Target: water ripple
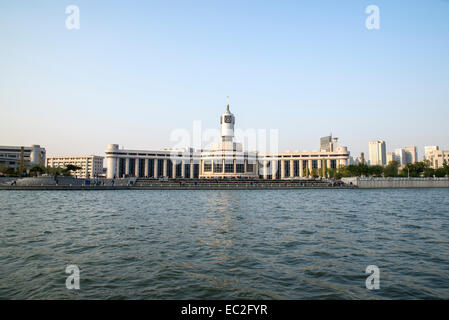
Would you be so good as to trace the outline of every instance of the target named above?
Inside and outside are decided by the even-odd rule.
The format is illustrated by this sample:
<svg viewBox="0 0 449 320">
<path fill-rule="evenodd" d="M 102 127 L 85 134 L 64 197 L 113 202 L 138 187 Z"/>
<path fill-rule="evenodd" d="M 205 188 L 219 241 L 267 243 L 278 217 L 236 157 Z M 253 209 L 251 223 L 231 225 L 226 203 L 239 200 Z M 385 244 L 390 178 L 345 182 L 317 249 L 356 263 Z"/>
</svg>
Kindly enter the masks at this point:
<svg viewBox="0 0 449 320">
<path fill-rule="evenodd" d="M 0 215 L 2 231 L 0 235 L 0 279 L 0 299 L 422 299 L 449 298 L 449 237 L 447 232 L 449 224 L 449 189 L 427 190 L 342 190 L 180 191 L 98 191 L 94 192 L 32 191 L 0 191 Z M 373 264 L 381 268 L 381 290 L 368 291 L 365 287 L 365 267 Z M 65 267 L 71 264 L 79 265 L 81 274 L 81 290 L 67 290 Z"/>
</svg>

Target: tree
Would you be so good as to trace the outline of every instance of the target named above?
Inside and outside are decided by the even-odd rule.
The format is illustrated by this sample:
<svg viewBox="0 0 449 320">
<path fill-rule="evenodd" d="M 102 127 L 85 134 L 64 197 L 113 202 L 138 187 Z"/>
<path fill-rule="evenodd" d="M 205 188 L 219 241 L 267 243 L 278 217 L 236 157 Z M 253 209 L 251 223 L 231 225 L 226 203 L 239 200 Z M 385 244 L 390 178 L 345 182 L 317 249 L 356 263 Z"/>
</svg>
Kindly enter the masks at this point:
<svg viewBox="0 0 449 320">
<path fill-rule="evenodd" d="M 45 170 L 42 166 L 38 165 L 33 165 L 30 170 L 30 173 L 32 173 L 36 175 L 39 173 L 40 174 L 44 173 L 45 171 Z"/>
<path fill-rule="evenodd" d="M 76 171 L 82 169 L 81 167 L 74 165 L 70 164 L 69 163 L 63 171 L 64 174 L 67 175 L 71 175 L 72 171 Z"/>
<path fill-rule="evenodd" d="M 387 177 L 397 177 L 399 174 L 399 164 L 397 161 L 393 160 L 394 161 L 390 161 L 388 165 L 384 168 L 384 176 Z"/>
<path fill-rule="evenodd" d="M 382 176 L 384 172 L 384 168 L 380 165 L 375 165 L 373 166 L 369 166 L 368 173 L 368 175 L 378 177 Z"/>
<path fill-rule="evenodd" d="M 311 170 L 310 175 L 314 178 L 315 178 L 319 177 L 318 170 L 315 168 Z"/>
<path fill-rule="evenodd" d="M 439 168 L 434 171 L 435 177 L 445 177 L 447 175 L 446 168 L 442 167 L 443 168 Z"/>
<path fill-rule="evenodd" d="M 420 177 L 421 175 L 425 175 L 425 172 L 430 173 L 432 172 L 429 170 L 425 170 L 430 168 L 430 161 L 426 160 L 424 161 L 413 163 L 407 163 L 405 167 L 401 170 L 401 176 L 408 177 L 408 176 L 413 177 Z"/>
<path fill-rule="evenodd" d="M 337 172 L 337 170 L 332 168 L 328 168 L 327 170 L 326 168 L 326 177 L 332 178 L 336 178 Z"/>
</svg>

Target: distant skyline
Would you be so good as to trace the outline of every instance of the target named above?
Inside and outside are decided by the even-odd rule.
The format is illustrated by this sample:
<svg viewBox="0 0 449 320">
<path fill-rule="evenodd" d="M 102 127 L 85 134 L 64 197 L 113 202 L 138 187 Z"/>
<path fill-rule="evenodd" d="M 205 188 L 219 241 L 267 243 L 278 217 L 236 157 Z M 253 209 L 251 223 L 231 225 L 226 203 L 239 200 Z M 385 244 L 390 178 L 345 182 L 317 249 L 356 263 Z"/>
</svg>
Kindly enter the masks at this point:
<svg viewBox="0 0 449 320">
<path fill-rule="evenodd" d="M 449 150 L 449 1 L 440 0 L 418 1 L 292 1 L 132 1 L 110 2 L 90 0 L 52 1 L 0 1 L 0 108 L 1 114 L 0 145 L 24 145 L 39 144 L 47 149 L 47 155 L 103 155 L 108 144 L 116 143 L 129 149 L 156 149 L 170 147 L 170 131 L 180 128 L 191 130 L 193 121 L 201 119 L 203 128 L 217 129 L 228 96 L 238 129 L 279 129 L 279 150 L 318 150 L 321 137 L 332 134 L 356 157 L 362 152 L 368 157 L 368 141 L 385 140 L 387 152 L 408 146 L 417 146 L 420 161 L 426 145 L 438 145 L 442 149 Z M 380 9 L 380 30 L 368 30 L 365 26 L 367 5 L 377 5 Z M 65 8 L 74 4 L 80 8 L 80 30 L 67 30 Z"/>
</svg>

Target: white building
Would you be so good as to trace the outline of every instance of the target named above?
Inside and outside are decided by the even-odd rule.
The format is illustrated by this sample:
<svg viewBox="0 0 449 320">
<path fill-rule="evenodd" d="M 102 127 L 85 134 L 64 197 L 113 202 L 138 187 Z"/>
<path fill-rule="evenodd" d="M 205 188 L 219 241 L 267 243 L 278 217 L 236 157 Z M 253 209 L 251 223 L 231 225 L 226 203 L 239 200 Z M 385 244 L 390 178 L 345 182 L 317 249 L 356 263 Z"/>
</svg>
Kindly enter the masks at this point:
<svg viewBox="0 0 449 320">
<path fill-rule="evenodd" d="M 128 176 L 151 178 L 167 177 L 172 178 L 241 178 L 246 179 L 250 178 L 269 179 L 297 179 L 309 176 L 313 173 L 321 176 L 325 176 L 326 169 L 336 169 L 341 166 L 348 164 L 349 154 L 347 148 L 338 146 L 336 140 L 332 140 L 332 151 L 316 152 L 297 152 L 269 153 L 261 154 L 256 151 L 243 151 L 241 143 L 234 142 L 234 134 L 235 116 L 229 111 L 229 104 L 220 118 L 221 134 L 221 141 L 217 143 L 209 150 L 201 150 L 197 151 L 190 149 L 149 151 L 151 150 L 131 150 L 119 149 L 118 144 L 112 144 L 105 150 L 107 162 L 107 179 Z"/>
<path fill-rule="evenodd" d="M 395 149 L 394 155 L 395 153 L 395 159 L 398 163 L 400 166 L 404 166 L 407 162 L 407 157 L 405 149 L 401 148 L 397 148 L 399 149 Z"/>
<path fill-rule="evenodd" d="M 4 167 L 10 167 L 16 170 L 18 169 L 24 171 L 28 168 L 28 169 L 34 165 L 45 166 L 46 152 L 45 148 L 41 148 L 40 145 L 32 145 L 31 147 L 19 146 L 0 146 L 0 164 Z"/>
<path fill-rule="evenodd" d="M 424 156 L 424 160 L 429 160 L 429 157 L 432 152 L 435 151 L 439 150 L 439 146 L 425 146 L 424 149 L 425 153 Z"/>
<path fill-rule="evenodd" d="M 385 141 L 380 140 L 378 141 L 373 141 L 369 142 L 369 161 L 370 165 L 386 165 L 386 146 Z"/>
<path fill-rule="evenodd" d="M 87 156 L 55 156 L 47 157 L 47 167 L 58 167 L 63 168 L 69 165 L 73 165 L 82 168 L 71 173 L 78 178 L 94 178 L 99 176 L 103 174 L 103 163 L 104 157 L 92 155 Z"/>
<path fill-rule="evenodd" d="M 400 166 L 404 166 L 409 163 L 413 164 L 414 162 L 415 164 L 418 160 L 417 146 L 409 146 L 408 147 L 400 148 L 395 150 L 395 159 L 399 164 Z"/>
<path fill-rule="evenodd" d="M 438 150 L 429 151 L 426 155 L 426 160 L 429 160 L 431 164 L 431 167 L 435 169 L 443 167 L 444 162 L 445 163 L 449 165 L 449 150 L 440 150 L 436 149 Z"/>
<path fill-rule="evenodd" d="M 415 146 L 409 146 L 404 148 L 406 156 L 406 163 L 416 163 L 418 160 L 418 156 L 417 147 Z"/>
<path fill-rule="evenodd" d="M 387 164 L 388 164 L 393 161 L 397 161 L 396 156 L 394 152 L 388 152 L 387 155 Z"/>
</svg>

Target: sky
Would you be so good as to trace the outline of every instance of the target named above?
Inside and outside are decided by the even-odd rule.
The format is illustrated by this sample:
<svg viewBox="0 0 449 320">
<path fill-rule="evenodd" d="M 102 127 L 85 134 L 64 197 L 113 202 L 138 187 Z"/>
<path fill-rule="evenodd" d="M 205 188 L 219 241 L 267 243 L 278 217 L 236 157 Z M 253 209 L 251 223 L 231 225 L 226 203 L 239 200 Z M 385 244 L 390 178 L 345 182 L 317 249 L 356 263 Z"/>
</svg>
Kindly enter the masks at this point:
<svg viewBox="0 0 449 320">
<path fill-rule="evenodd" d="M 47 149 L 47 155 L 103 155 L 108 144 L 118 144 L 128 149 L 152 150 L 174 146 L 169 136 L 176 129 L 192 130 L 193 121 L 201 120 L 203 128 L 218 129 L 220 116 L 228 100 L 236 119 L 236 129 L 279 129 L 279 150 L 313 150 L 319 148 L 319 138 L 332 133 L 355 156 L 368 151 L 368 141 L 385 140 L 388 151 L 415 144 L 422 159 L 424 145 L 439 145 L 441 149 L 449 149 L 449 0 L 292 1 L 232 0 L 182 1 L 16 0 L 0 0 L 0 145 L 24 145 L 39 144 Z M 370 30 L 364 25 L 368 15 L 364 9 L 370 5 L 379 6 L 381 28 Z M 78 6 L 80 14 L 80 29 L 66 29 L 66 8 L 69 4 Z"/>
</svg>

